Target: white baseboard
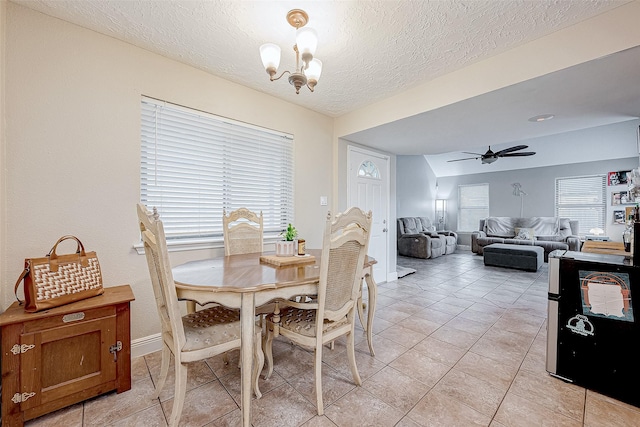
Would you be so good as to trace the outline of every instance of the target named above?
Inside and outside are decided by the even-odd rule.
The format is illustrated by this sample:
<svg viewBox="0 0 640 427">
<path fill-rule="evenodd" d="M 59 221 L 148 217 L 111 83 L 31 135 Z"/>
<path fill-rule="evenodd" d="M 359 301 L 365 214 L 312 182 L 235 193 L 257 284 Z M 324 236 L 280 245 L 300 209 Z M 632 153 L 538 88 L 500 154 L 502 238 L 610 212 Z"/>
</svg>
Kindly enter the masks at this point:
<svg viewBox="0 0 640 427">
<path fill-rule="evenodd" d="M 457 247 L 458 249 L 465 250 L 469 250 L 469 251 L 471 250 L 471 246 L 469 245 L 462 245 L 458 244 Z"/>
<path fill-rule="evenodd" d="M 392 272 L 387 275 L 387 282 L 389 282 L 394 281 L 398 279 L 398 275 L 397 272 Z"/>
<path fill-rule="evenodd" d="M 131 341 L 131 357 L 134 358 L 142 356 L 158 351 L 162 350 L 162 343 L 161 334 L 157 333 L 149 336 L 137 339 Z"/>
</svg>

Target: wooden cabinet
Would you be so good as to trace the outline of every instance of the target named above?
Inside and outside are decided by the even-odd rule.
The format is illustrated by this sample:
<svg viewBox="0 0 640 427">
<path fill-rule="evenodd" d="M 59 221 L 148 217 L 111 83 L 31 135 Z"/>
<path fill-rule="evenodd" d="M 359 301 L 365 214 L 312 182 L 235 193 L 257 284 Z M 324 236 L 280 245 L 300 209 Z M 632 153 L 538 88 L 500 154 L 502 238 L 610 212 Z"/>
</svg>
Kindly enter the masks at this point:
<svg viewBox="0 0 640 427">
<path fill-rule="evenodd" d="M 105 288 L 105 294 L 38 313 L 26 313 L 16 301 L 0 317 L 2 348 L 2 426 L 21 426 L 25 421 L 115 389 L 119 393 L 131 389 L 130 322 L 129 303 L 135 298 L 129 285 Z"/>
</svg>

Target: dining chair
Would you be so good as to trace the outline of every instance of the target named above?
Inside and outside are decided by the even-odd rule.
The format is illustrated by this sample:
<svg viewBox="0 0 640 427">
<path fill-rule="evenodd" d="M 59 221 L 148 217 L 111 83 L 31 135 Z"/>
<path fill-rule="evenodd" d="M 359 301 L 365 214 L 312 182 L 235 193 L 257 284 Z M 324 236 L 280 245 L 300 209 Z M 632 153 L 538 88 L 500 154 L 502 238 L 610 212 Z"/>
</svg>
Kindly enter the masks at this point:
<svg viewBox="0 0 640 427">
<path fill-rule="evenodd" d="M 231 212 L 228 214 L 223 209 L 223 231 L 225 254 L 226 256 L 240 254 L 263 252 L 263 216 L 261 211 L 259 216 L 255 213 L 243 207 Z"/>
<path fill-rule="evenodd" d="M 161 332 L 163 344 L 160 375 L 153 398 L 158 398 L 167 378 L 171 353 L 175 362 L 175 391 L 169 426 L 177 426 L 180 419 L 185 399 L 187 379 L 187 364 L 218 355 L 241 346 L 240 312 L 218 305 L 182 316 L 168 255 L 163 225 L 155 208 L 152 214 L 143 204 L 138 204 L 137 208 L 140 229 L 157 307 L 161 322 Z M 256 325 L 252 382 L 256 397 L 261 397 L 258 385 L 259 374 L 264 366 L 264 357 L 261 347 L 261 329 Z"/>
<path fill-rule="evenodd" d="M 223 233 L 225 256 L 263 252 L 263 215 L 261 211 L 259 215 L 244 207 L 242 207 L 227 214 L 226 209 L 223 209 Z M 259 324 L 262 328 L 262 320 L 265 314 L 273 312 L 275 305 L 273 303 L 256 307 L 255 315 L 259 317 Z M 224 358 L 225 365 L 228 362 L 228 357 L 225 353 Z"/>
<path fill-rule="evenodd" d="M 242 254 L 263 252 L 263 215 L 261 211 L 259 215 L 243 207 L 228 213 L 223 209 L 223 234 L 224 240 L 225 256 Z M 275 310 L 275 303 L 269 303 L 255 308 L 255 314 L 260 317 L 260 324 L 262 324 L 263 315 L 271 313 Z"/>
<path fill-rule="evenodd" d="M 266 379 L 273 373 L 273 339 L 281 334 L 294 343 L 314 350 L 314 377 L 318 416 L 323 414 L 322 386 L 321 375 L 323 346 L 344 335 L 347 339 L 347 355 L 354 382 L 361 386 L 361 380 L 356 366 L 354 328 L 364 263 L 368 248 L 372 215 L 354 207 L 342 214 L 338 214 L 333 221 L 328 213 L 324 231 L 317 299 L 310 302 L 302 302 L 286 301 L 279 310 L 267 316 L 267 332 L 264 349 L 267 368 Z"/>
</svg>

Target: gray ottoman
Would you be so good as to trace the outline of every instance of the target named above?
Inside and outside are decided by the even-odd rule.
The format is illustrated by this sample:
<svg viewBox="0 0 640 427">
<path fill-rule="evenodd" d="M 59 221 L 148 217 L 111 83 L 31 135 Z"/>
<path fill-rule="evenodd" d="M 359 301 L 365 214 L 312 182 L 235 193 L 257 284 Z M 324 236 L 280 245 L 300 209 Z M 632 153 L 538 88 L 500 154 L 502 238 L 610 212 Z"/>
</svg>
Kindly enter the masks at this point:
<svg viewBox="0 0 640 427">
<path fill-rule="evenodd" d="M 541 267 L 544 262 L 544 248 L 537 246 L 527 246 L 495 243 L 484 247 L 484 265 L 489 266 L 493 266 L 513 268 L 531 271 L 536 271 Z"/>
</svg>

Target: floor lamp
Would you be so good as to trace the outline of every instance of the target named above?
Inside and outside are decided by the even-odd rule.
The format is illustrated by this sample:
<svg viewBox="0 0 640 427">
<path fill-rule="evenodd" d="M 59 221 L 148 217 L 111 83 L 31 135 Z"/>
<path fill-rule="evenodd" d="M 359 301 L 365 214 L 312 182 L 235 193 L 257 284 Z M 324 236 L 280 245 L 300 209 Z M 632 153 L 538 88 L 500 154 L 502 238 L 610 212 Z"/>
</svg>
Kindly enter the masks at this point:
<svg viewBox="0 0 640 427">
<path fill-rule="evenodd" d="M 443 231 L 445 228 L 446 206 L 446 200 L 444 199 L 436 199 L 436 216 L 438 231 Z"/>
<path fill-rule="evenodd" d="M 513 183 L 512 186 L 514 187 L 513 194 L 514 196 L 518 196 L 522 199 L 521 200 L 520 219 L 524 217 L 523 212 L 524 206 L 523 204 L 524 200 L 524 196 L 528 194 L 521 189 L 521 184 L 519 183 Z"/>
</svg>

